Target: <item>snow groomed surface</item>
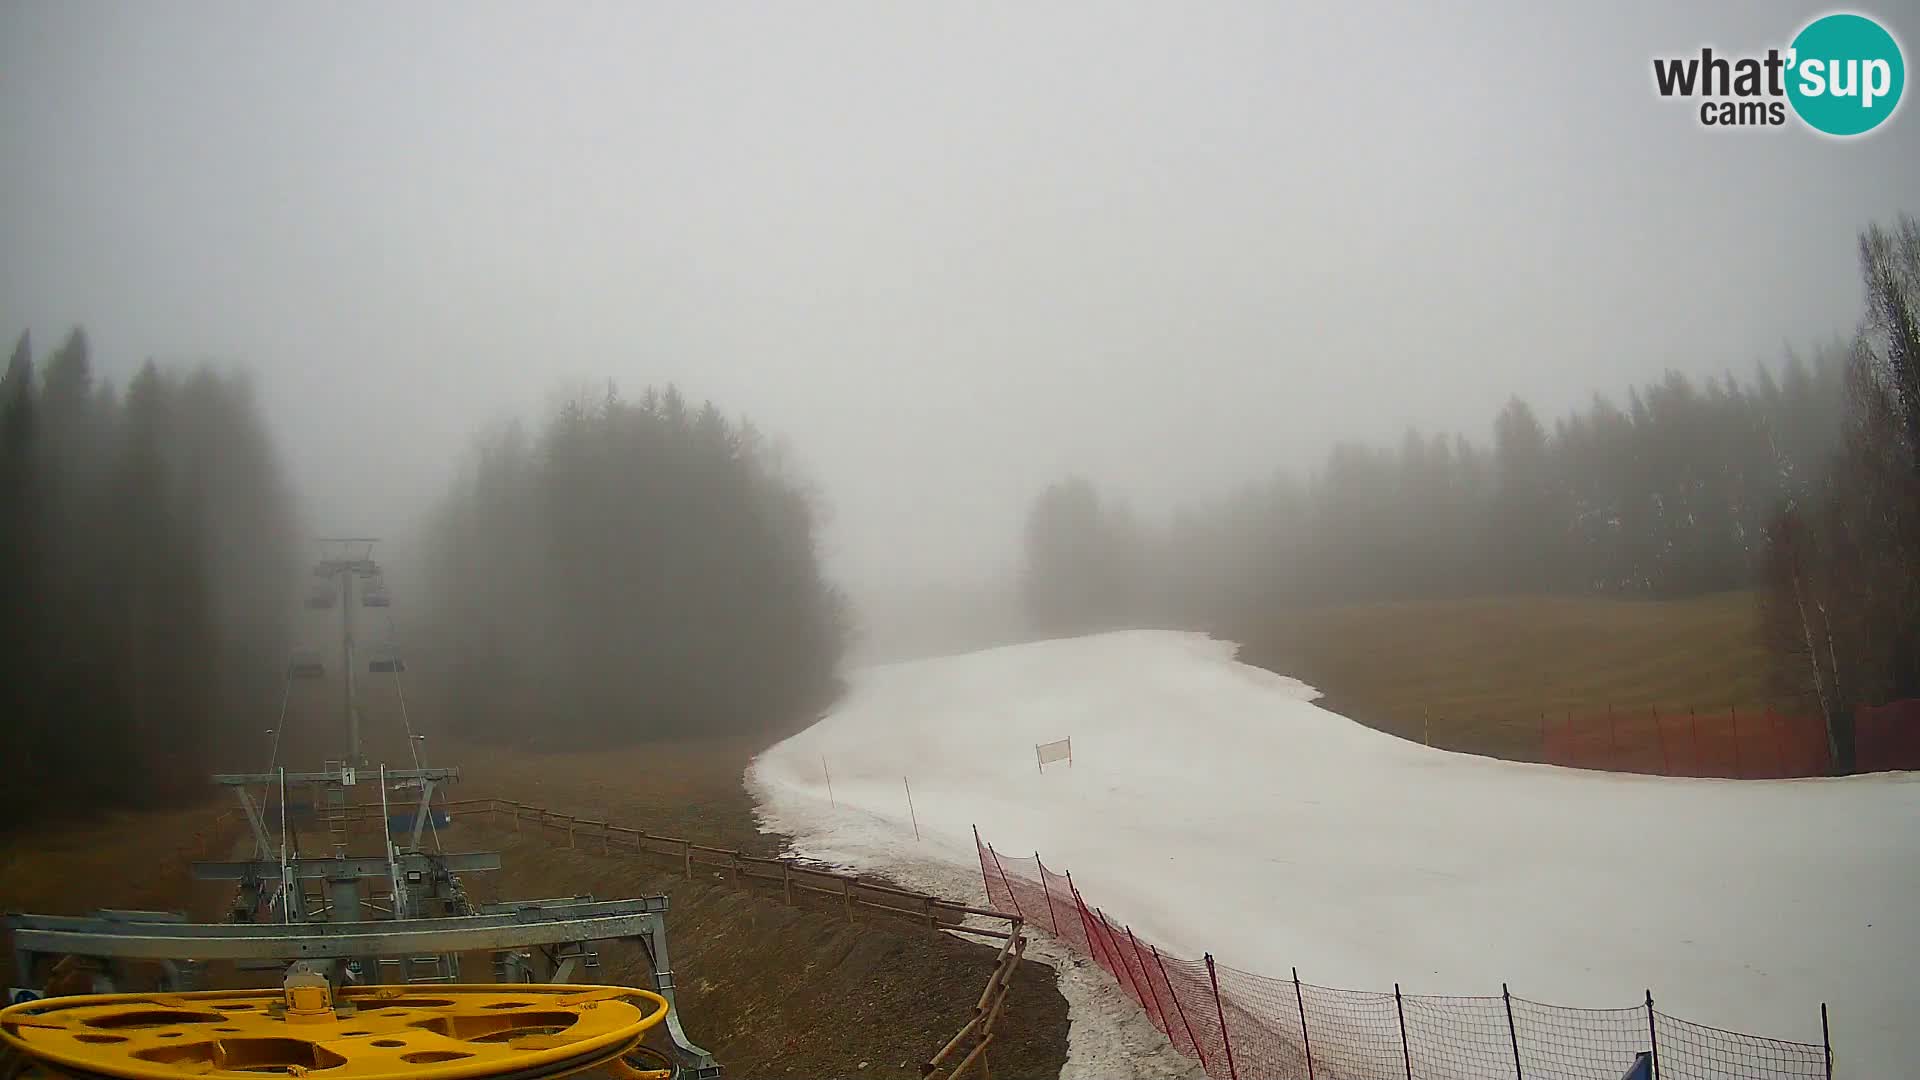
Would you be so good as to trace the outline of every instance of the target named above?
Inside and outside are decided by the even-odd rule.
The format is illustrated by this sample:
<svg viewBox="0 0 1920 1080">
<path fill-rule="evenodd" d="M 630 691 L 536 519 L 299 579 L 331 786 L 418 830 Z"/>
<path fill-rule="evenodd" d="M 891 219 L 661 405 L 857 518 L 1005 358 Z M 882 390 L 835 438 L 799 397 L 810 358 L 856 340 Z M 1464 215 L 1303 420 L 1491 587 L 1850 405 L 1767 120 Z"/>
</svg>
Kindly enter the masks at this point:
<svg viewBox="0 0 1920 1080">
<path fill-rule="evenodd" d="M 1726 781 L 1615 775 L 1492 760 L 1426 748 L 1376 732 L 1315 706 L 1305 684 L 1234 662 L 1235 645 L 1191 633 L 1136 631 L 1035 643 L 861 670 L 835 712 L 761 756 L 749 773 L 768 827 L 791 835 L 800 854 L 856 867 L 894 871 L 971 896 L 982 893 L 971 825 L 1001 848 L 1072 868 L 1081 890 L 1142 935 L 1191 957 L 1210 952 L 1241 970 L 1301 976 L 1322 985 L 1440 994 L 1498 994 L 1501 983 L 1534 1000 L 1603 1007 L 1634 1002 L 1650 986 L 1664 1012 L 1735 1030 L 1819 1043 L 1819 1002 L 1831 1002 L 1838 1076 L 1905 1076 L 1920 1055 L 1920 976 L 1920 778 L 1905 772 L 1834 780 Z M 1036 771 L 1034 744 L 1071 736 L 1074 764 Z M 922 840 L 915 841 L 905 789 L 908 780 Z"/>
</svg>

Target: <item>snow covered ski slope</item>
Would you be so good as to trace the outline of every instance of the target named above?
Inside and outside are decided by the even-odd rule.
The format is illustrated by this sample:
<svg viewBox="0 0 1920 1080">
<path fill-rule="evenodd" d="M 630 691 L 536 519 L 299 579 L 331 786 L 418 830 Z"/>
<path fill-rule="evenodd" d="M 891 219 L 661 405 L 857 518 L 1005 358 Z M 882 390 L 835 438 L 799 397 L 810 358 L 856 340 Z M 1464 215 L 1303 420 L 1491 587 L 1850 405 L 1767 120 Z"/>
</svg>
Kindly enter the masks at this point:
<svg viewBox="0 0 1920 1080">
<path fill-rule="evenodd" d="M 1840 1076 L 1920 1075 L 1920 773 L 1789 781 L 1725 781 L 1622 776 L 1492 760 L 1426 748 L 1376 732 L 1312 705 L 1313 688 L 1233 661 L 1235 645 L 1190 633 L 1135 631 L 1034 643 L 861 670 L 837 711 L 761 756 L 749 773 L 768 827 L 790 834 L 803 855 L 981 891 L 971 825 L 1003 851 L 1071 868 L 1081 891 L 1140 933 L 1191 957 L 1209 951 L 1235 967 L 1337 986 L 1422 993 L 1497 994 L 1503 981 L 1530 999 L 1577 1006 L 1631 1006 L 1650 986 L 1664 1012 L 1735 1030 L 1819 1043 L 1819 1002 L 1830 1001 Z M 1036 770 L 1034 744 L 1071 736 L 1074 762 Z M 905 790 L 908 781 L 923 840 L 915 842 Z"/>
</svg>

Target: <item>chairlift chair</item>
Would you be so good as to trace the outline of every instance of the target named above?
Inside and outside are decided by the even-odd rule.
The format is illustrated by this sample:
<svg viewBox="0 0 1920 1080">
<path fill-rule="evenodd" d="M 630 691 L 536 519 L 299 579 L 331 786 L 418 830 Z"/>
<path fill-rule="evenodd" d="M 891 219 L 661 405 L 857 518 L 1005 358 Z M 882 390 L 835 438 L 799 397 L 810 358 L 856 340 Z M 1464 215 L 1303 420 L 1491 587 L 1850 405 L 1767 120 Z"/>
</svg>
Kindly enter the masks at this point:
<svg viewBox="0 0 1920 1080">
<path fill-rule="evenodd" d="M 370 587 L 363 593 L 362 600 L 363 607 L 390 607 L 390 594 L 384 586 L 375 585 Z"/>
<path fill-rule="evenodd" d="M 324 665 L 317 650 L 305 648 L 294 649 L 289 658 L 289 671 L 292 676 L 302 678 L 317 678 L 325 675 Z"/>
<path fill-rule="evenodd" d="M 334 588 L 330 583 L 317 583 L 309 590 L 305 604 L 306 608 L 318 610 L 334 608 L 336 599 Z"/>
<path fill-rule="evenodd" d="M 369 654 L 368 667 L 369 672 L 403 672 L 407 669 L 396 648 L 390 644 L 381 644 L 373 647 Z"/>
</svg>

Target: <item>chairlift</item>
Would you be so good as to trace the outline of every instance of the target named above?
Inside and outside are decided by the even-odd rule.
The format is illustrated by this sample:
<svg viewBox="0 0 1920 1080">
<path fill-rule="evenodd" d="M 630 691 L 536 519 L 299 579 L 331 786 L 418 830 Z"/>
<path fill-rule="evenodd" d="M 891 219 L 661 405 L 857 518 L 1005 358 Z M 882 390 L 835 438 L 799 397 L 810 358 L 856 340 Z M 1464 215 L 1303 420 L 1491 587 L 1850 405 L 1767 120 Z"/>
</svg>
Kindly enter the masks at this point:
<svg viewBox="0 0 1920 1080">
<path fill-rule="evenodd" d="M 366 607 L 390 607 L 390 594 L 384 586 L 375 585 L 370 587 L 363 593 L 362 604 Z"/>
<path fill-rule="evenodd" d="M 310 609 L 320 610 L 334 608 L 336 600 L 334 587 L 328 583 L 317 583 L 309 591 L 304 605 Z"/>
<path fill-rule="evenodd" d="M 369 672 L 402 672 L 406 670 L 404 663 L 397 650 L 390 644 L 374 646 L 369 655 L 368 668 Z"/>
<path fill-rule="evenodd" d="M 292 676 L 302 678 L 321 678 L 326 672 L 318 650 L 309 648 L 294 649 L 289 658 L 289 671 Z"/>
</svg>

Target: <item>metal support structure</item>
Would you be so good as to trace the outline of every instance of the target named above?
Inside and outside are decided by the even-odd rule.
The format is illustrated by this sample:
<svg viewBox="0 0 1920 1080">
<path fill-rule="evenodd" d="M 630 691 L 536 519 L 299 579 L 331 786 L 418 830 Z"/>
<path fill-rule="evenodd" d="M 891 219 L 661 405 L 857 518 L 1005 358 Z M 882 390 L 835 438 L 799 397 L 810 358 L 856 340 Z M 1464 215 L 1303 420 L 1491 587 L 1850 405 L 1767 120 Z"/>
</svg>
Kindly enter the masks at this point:
<svg viewBox="0 0 1920 1080">
<path fill-rule="evenodd" d="M 404 920 L 279 924 L 202 924 L 93 917 L 9 916 L 3 921 L 12 938 L 17 977 L 29 981 L 37 970 L 36 961 L 71 955 L 121 961 L 184 960 L 360 961 L 369 980 L 378 973 L 378 961 L 475 951 L 514 953 L 579 946 L 606 941 L 634 941 L 648 954 L 655 989 L 674 1007 L 666 1024 L 685 1077 L 714 1077 L 720 1072 L 712 1056 L 691 1042 L 679 1024 L 663 915 L 669 905 L 665 895 L 603 902 L 535 901 L 487 914 Z M 194 989 L 178 984 L 163 986 L 161 991 Z"/>
<path fill-rule="evenodd" d="M 499 852 L 448 853 L 444 855 L 404 852 L 390 865 L 388 860 L 374 857 L 318 858 L 289 860 L 289 876 L 296 880 L 326 880 L 343 876 L 363 878 L 385 878 L 391 865 L 398 864 L 403 873 L 451 874 L 498 870 L 502 864 Z M 276 880 L 279 868 L 278 862 L 227 862 L 213 861 L 190 864 L 194 880 L 215 881 Z"/>
</svg>

